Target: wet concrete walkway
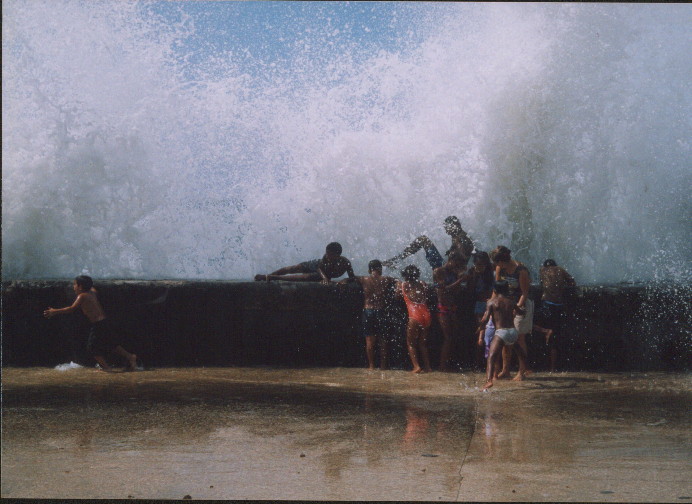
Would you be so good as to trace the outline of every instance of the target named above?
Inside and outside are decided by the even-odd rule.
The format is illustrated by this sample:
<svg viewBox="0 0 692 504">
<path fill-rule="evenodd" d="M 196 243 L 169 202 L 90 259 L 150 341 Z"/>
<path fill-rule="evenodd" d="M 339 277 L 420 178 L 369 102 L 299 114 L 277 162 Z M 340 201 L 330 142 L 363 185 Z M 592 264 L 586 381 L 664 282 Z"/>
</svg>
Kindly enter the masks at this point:
<svg viewBox="0 0 692 504">
<path fill-rule="evenodd" d="M 90 369 L 4 368 L 3 372 L 1 497 L 36 498 L 249 499 L 342 500 L 692 502 L 692 448 L 690 432 L 691 377 L 684 374 L 536 374 L 523 383 L 501 382 L 488 393 L 478 392 L 484 377 L 473 373 L 413 375 L 404 371 L 373 372 L 350 368 L 282 369 L 260 368 L 172 368 L 110 375 Z"/>
</svg>

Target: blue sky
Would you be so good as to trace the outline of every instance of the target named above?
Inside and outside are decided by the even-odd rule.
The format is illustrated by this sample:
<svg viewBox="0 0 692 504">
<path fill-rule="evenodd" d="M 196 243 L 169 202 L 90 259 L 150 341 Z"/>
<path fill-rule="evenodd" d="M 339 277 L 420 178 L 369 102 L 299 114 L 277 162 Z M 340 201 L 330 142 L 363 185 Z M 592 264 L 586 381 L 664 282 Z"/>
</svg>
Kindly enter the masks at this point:
<svg viewBox="0 0 692 504">
<path fill-rule="evenodd" d="M 360 54 L 366 56 L 381 50 L 405 51 L 408 44 L 416 41 L 419 36 L 421 16 L 435 8 L 435 4 L 422 2 L 355 2 L 229 1 L 192 1 L 188 2 L 153 2 L 151 9 L 173 22 L 188 14 L 194 22 L 195 33 L 179 48 L 194 60 L 231 51 L 236 55 L 243 54 L 255 61 L 260 61 L 266 64 L 283 62 L 298 54 L 304 55 L 312 50 L 352 51 L 356 57 Z"/>
</svg>

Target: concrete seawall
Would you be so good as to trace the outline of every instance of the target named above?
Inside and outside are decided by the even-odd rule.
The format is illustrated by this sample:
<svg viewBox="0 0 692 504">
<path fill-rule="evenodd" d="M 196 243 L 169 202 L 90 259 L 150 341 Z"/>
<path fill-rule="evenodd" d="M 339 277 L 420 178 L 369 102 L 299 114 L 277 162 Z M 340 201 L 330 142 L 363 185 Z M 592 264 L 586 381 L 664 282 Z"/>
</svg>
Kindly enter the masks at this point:
<svg viewBox="0 0 692 504">
<path fill-rule="evenodd" d="M 123 346 L 138 354 L 147 366 L 246 366 L 263 365 L 296 367 L 315 366 L 361 366 L 365 364 L 364 343 L 360 327 L 362 293 L 357 285 L 327 286 L 310 283 L 276 282 L 106 280 L 96 284 L 102 304 L 122 336 Z M 603 370 L 618 371 L 689 370 L 692 345 L 689 285 L 582 286 L 576 289 L 567 306 L 568 324 L 559 342 L 559 368 L 566 370 Z M 2 282 L 2 364 L 6 366 L 50 366 L 71 361 L 93 364 L 85 350 L 88 325 L 81 313 L 47 319 L 41 313 L 48 306 L 61 307 L 71 304 L 74 298 L 70 280 L 20 280 Z M 394 367 L 408 367 L 404 342 L 405 308 L 401 303 L 391 307 L 392 335 L 391 361 Z M 471 306 L 461 314 L 463 329 L 455 349 L 454 365 L 465 367 L 472 363 L 474 349 Z M 545 366 L 546 348 L 537 335 L 529 340 L 531 364 L 538 370 Z M 440 341 L 439 328 L 435 322 L 431 333 L 430 344 L 433 366 L 437 364 Z M 540 292 L 533 287 L 532 297 L 539 300 Z"/>
</svg>

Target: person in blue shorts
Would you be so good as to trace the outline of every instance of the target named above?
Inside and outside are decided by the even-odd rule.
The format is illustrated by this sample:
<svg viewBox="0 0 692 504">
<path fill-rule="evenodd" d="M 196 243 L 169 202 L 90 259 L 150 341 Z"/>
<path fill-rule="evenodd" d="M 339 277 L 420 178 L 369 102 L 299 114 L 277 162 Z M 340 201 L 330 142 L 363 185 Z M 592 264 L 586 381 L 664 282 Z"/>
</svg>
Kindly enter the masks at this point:
<svg viewBox="0 0 692 504">
<path fill-rule="evenodd" d="M 474 300 L 474 314 L 478 325 L 486 310 L 487 301 L 492 297 L 495 278 L 491 262 L 488 253 L 484 251 L 479 251 L 473 254 L 473 267 L 469 271 L 467 286 Z M 488 321 L 485 331 L 479 331 L 477 345 L 480 352 L 477 352 L 476 361 L 477 365 L 481 365 L 484 359 L 488 357 L 490 344 L 494 335 L 494 327 L 492 319 Z"/>
<path fill-rule="evenodd" d="M 394 278 L 382 275 L 382 262 L 376 259 L 368 263 L 369 276 L 357 276 L 355 280 L 360 284 L 363 290 L 364 300 L 362 319 L 362 328 L 366 343 L 366 353 L 369 370 L 375 370 L 375 362 L 376 346 L 379 342 L 380 362 L 380 369 L 384 370 L 389 368 L 388 360 L 389 346 L 389 326 L 386 316 L 386 309 L 387 303 L 391 302 L 394 296 L 394 290 L 397 282 Z"/>
<path fill-rule="evenodd" d="M 383 266 L 388 267 L 395 267 L 401 260 L 414 254 L 423 248 L 425 255 L 427 261 L 433 270 L 442 267 L 445 263 L 444 259 L 435 245 L 427 236 L 423 235 L 418 237 L 407 247 L 399 254 L 383 262 Z M 444 222 L 444 227 L 445 231 L 452 239 L 452 245 L 446 253 L 447 256 L 453 251 L 458 252 L 463 263 L 467 265 L 474 249 L 473 242 L 461 226 L 459 219 L 455 216 L 448 216 Z"/>
</svg>

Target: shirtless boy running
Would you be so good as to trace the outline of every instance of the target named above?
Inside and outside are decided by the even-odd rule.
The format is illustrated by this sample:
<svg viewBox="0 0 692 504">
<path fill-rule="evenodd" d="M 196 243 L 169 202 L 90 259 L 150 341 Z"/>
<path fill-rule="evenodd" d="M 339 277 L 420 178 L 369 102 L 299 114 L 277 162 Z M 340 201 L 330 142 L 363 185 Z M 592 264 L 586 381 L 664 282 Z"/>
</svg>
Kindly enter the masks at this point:
<svg viewBox="0 0 692 504">
<path fill-rule="evenodd" d="M 80 309 L 92 324 L 87 345 L 89 351 L 104 371 L 113 372 L 112 367 L 107 364 L 104 357 L 108 352 L 113 351 L 127 360 L 128 364 L 127 369 L 131 371 L 136 370 L 136 355 L 128 352 L 118 343 L 108 320 L 102 307 L 96 296 L 96 291 L 93 287 L 93 281 L 90 276 L 82 275 L 75 278 L 73 285 L 73 289 L 77 297 L 71 306 L 59 309 L 50 307 L 44 311 L 44 317 L 50 318 L 56 315 L 71 313 Z"/>
<path fill-rule="evenodd" d="M 509 297 L 508 283 L 504 280 L 496 282 L 493 289 L 495 294 L 487 303 L 487 308 L 479 325 L 479 331 L 483 328 L 491 317 L 496 328 L 494 337 L 491 343 L 487 364 L 487 380 L 483 392 L 493 386 L 496 362 L 504 346 L 512 346 L 518 341 L 518 333 L 514 326 L 514 318 L 516 314 L 523 315 L 525 310 L 518 306 L 514 300 Z M 522 381 L 526 370 L 526 353 L 520 345 L 515 346 L 519 359 L 519 371 L 513 380 Z"/>
</svg>

